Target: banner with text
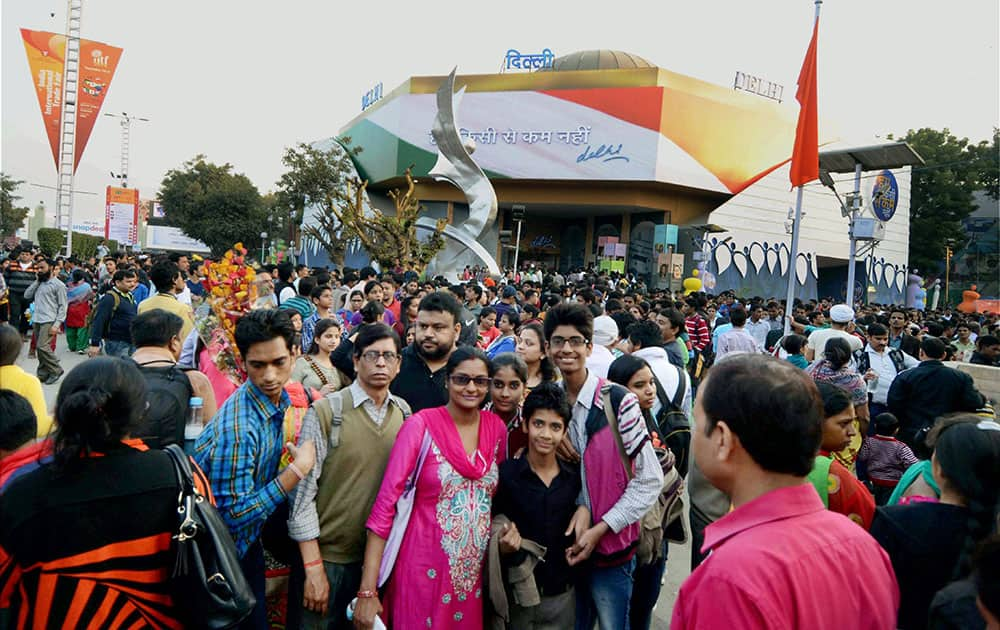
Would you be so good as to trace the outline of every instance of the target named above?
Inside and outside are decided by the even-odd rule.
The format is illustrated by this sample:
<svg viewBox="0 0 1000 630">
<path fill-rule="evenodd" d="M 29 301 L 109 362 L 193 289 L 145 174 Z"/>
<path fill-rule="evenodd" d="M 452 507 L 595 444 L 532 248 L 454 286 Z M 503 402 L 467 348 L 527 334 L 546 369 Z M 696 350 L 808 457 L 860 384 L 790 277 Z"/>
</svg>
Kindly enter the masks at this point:
<svg viewBox="0 0 1000 630">
<path fill-rule="evenodd" d="M 66 45 L 66 35 L 54 33 L 21 29 L 22 36 L 46 131 L 57 169 L 59 165 L 59 144 Z M 122 53 L 122 49 L 104 43 L 81 39 L 78 83 L 76 124 L 77 130 L 74 158 L 74 171 L 77 167 L 90 136 Z"/>
<path fill-rule="evenodd" d="M 120 188 L 108 186 L 106 197 L 106 210 L 104 234 L 105 238 L 115 240 L 124 245 L 137 245 L 137 231 L 139 215 L 139 191 L 135 189 Z"/>
</svg>

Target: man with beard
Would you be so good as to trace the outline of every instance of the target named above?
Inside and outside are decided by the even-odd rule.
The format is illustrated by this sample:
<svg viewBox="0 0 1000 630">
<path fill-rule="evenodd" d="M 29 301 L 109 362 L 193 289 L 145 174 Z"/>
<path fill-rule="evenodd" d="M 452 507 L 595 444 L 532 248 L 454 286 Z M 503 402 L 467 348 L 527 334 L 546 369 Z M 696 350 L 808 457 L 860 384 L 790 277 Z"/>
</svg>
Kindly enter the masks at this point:
<svg viewBox="0 0 1000 630">
<path fill-rule="evenodd" d="M 448 291 L 432 292 L 422 299 L 418 308 L 414 343 L 403 350 L 399 373 L 392 383 L 390 391 L 407 402 L 414 413 L 426 408 L 442 406 L 449 402 L 445 384 L 445 366 L 456 345 L 456 341 L 461 330 L 461 305 Z"/>
<path fill-rule="evenodd" d="M 33 320 L 33 334 L 38 340 L 36 351 L 39 363 L 37 373 L 39 380 L 46 384 L 55 383 L 64 372 L 54 351 L 53 339 L 59 332 L 67 314 L 67 291 L 65 285 L 52 275 L 52 261 L 48 259 L 41 259 L 36 262 L 37 278 L 24 292 L 24 298 L 36 302 Z"/>
</svg>

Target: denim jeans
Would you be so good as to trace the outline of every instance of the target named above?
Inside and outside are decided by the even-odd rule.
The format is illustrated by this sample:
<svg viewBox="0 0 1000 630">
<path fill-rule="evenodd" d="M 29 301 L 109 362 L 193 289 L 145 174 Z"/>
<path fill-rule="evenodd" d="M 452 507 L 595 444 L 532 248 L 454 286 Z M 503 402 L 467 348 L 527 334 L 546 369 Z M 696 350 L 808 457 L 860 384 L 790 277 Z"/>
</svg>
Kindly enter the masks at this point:
<svg viewBox="0 0 1000 630">
<path fill-rule="evenodd" d="M 346 615 L 347 607 L 360 588 L 362 563 L 341 564 L 324 561 L 323 564 L 329 585 L 329 602 L 326 615 L 307 610 L 303 607 L 304 593 L 304 570 L 300 561 L 293 564 L 289 582 L 288 597 L 288 615 L 286 621 L 288 630 L 303 629 L 319 629 L 332 628 L 336 630 L 346 630 L 354 628 L 352 622 L 348 621 Z"/>
<path fill-rule="evenodd" d="M 134 347 L 128 342 L 122 341 L 104 340 L 104 355 L 121 358 L 128 358 L 134 353 Z"/>
<path fill-rule="evenodd" d="M 650 564 L 636 567 L 634 574 L 633 589 L 630 606 L 630 624 L 631 630 L 650 630 L 653 616 L 653 610 L 659 598 L 661 587 L 661 582 L 666 569 L 668 544 L 665 539 L 662 543 L 662 553 L 660 558 Z"/>
<path fill-rule="evenodd" d="M 633 585 L 633 576 L 636 562 L 634 558 L 621 565 L 609 567 L 591 566 L 581 578 L 577 590 L 576 619 L 575 630 L 592 630 L 596 621 L 600 630 L 629 630 L 629 609 Z"/>
</svg>

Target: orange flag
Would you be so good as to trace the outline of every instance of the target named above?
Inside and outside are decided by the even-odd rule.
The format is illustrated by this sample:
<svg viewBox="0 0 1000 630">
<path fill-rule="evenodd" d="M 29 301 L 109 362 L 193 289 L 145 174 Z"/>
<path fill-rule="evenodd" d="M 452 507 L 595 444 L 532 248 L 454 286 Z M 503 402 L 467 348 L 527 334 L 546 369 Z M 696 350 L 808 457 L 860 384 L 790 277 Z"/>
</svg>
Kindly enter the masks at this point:
<svg viewBox="0 0 1000 630">
<path fill-rule="evenodd" d="M 799 76 L 796 97 L 800 104 L 800 108 L 791 163 L 790 178 L 793 187 L 797 187 L 819 178 L 818 137 L 817 64 L 818 18 L 817 16 L 809 46 Z"/>
</svg>

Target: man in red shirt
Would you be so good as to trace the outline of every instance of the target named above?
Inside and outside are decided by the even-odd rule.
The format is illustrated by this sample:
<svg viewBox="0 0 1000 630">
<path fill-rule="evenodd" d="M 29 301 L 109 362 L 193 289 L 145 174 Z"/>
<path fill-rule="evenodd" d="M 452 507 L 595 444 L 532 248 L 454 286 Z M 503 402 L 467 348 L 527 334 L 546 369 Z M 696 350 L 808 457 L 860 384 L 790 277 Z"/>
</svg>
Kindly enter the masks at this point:
<svg viewBox="0 0 1000 630">
<path fill-rule="evenodd" d="M 671 629 L 808 628 L 812 630 L 849 628 L 878 630 L 895 628 L 900 593 L 888 556 L 869 534 L 842 515 L 826 510 L 814 487 L 805 480 L 821 443 L 823 410 L 816 386 L 803 371 L 767 355 L 741 354 L 715 365 L 698 393 L 692 437 L 693 462 L 712 484 L 730 496 L 735 509 L 705 529 L 703 551 L 711 553 L 683 584 L 673 611 Z"/>
</svg>

